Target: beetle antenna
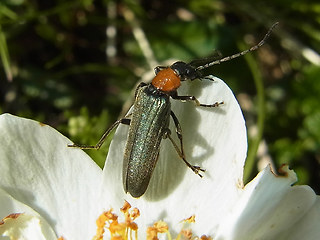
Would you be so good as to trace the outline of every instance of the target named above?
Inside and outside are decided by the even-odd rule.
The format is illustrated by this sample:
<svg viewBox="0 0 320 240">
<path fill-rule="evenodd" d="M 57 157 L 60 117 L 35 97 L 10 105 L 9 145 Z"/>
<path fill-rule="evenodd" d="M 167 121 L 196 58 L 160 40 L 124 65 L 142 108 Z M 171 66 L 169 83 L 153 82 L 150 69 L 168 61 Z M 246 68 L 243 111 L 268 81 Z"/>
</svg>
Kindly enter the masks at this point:
<svg viewBox="0 0 320 240">
<path fill-rule="evenodd" d="M 214 65 L 220 64 L 223 62 L 225 62 L 244 55 L 248 53 L 256 50 L 265 44 L 266 40 L 268 39 L 271 34 L 273 30 L 279 23 L 280 22 L 275 22 L 270 28 L 264 37 L 258 44 L 254 46 L 249 49 L 243 51 L 239 53 L 234 54 L 212 62 L 210 62 L 204 65 L 196 67 L 196 70 L 201 70 L 210 67 Z"/>
</svg>

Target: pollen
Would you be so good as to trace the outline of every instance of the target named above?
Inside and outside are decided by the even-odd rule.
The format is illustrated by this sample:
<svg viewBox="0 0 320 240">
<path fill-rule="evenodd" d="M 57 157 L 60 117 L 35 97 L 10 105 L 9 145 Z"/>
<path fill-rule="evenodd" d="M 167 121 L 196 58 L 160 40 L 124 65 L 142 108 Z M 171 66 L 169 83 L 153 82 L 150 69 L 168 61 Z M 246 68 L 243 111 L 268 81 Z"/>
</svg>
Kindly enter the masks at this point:
<svg viewBox="0 0 320 240">
<path fill-rule="evenodd" d="M 195 223 L 195 215 L 193 215 L 188 218 L 183 220 L 183 222 L 188 223 Z"/>
<path fill-rule="evenodd" d="M 93 238 L 93 240 L 103 240 L 105 235 L 110 237 L 106 239 L 117 240 L 138 240 L 138 226 L 135 220 L 140 216 L 140 212 L 138 208 L 134 208 L 125 200 L 123 207 L 119 209 L 123 216 L 124 221 L 120 221 L 117 215 L 113 213 L 113 209 L 104 212 L 100 215 L 96 221 L 97 231 L 96 229 L 96 234 Z M 182 226 L 180 232 L 174 239 L 170 233 L 168 224 L 164 221 L 160 220 L 156 222 L 151 226 L 147 227 L 146 233 L 143 238 L 149 240 L 158 240 L 160 234 L 166 234 L 168 240 L 179 240 L 183 239 L 188 240 L 212 240 L 212 238 L 205 235 L 203 235 L 200 237 L 194 235 L 191 229 L 185 227 L 185 225 L 189 225 L 196 222 L 194 215 L 181 221 Z"/>
<path fill-rule="evenodd" d="M 147 240 L 158 240 L 158 234 L 161 233 L 168 233 L 169 235 L 168 229 L 169 229 L 167 224 L 166 223 L 162 221 L 157 221 L 152 227 L 148 227 L 147 230 Z M 169 239 L 171 239 L 170 237 Z"/>
<path fill-rule="evenodd" d="M 137 233 L 138 225 L 134 221 L 140 214 L 139 210 L 136 208 L 131 209 L 131 205 L 126 201 L 120 210 L 124 216 L 124 222 L 119 222 L 118 217 L 114 212 L 113 214 L 113 209 L 104 212 L 100 215 L 96 221 L 97 231 L 96 229 L 96 234 L 93 238 L 93 240 L 102 240 L 106 231 L 109 231 L 110 239 L 113 240 L 117 240 L 138 239 Z"/>
</svg>

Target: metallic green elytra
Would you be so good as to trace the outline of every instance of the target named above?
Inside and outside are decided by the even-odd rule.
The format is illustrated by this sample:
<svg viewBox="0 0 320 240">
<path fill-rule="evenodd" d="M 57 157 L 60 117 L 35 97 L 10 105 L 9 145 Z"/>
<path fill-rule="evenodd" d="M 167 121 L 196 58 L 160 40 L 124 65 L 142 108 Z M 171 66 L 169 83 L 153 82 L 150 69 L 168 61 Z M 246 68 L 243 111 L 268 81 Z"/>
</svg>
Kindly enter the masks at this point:
<svg viewBox="0 0 320 240">
<path fill-rule="evenodd" d="M 139 197 L 145 192 L 147 188 L 158 158 L 160 145 L 162 139 L 168 131 L 171 107 L 169 96 L 161 93 L 157 94 L 152 87 L 146 86 L 140 86 L 137 88 L 135 102 L 131 118 L 130 127 L 126 144 L 123 163 L 123 184 L 125 192 L 129 192 L 134 197 Z"/>
<path fill-rule="evenodd" d="M 206 171 L 200 167 L 192 165 L 187 161 L 184 153 L 181 126 L 177 118 L 171 109 L 170 98 L 177 100 L 194 102 L 196 106 L 205 107 L 217 107 L 224 102 L 216 102 L 212 104 L 202 104 L 193 96 L 179 96 L 177 90 L 181 86 L 181 81 L 200 79 L 209 80 L 213 80 L 213 76 L 202 76 L 201 70 L 241 56 L 247 53 L 255 50 L 262 46 L 270 35 L 273 29 L 279 23 L 274 23 L 262 40 L 256 45 L 245 51 L 214 61 L 210 61 L 203 65 L 204 60 L 193 61 L 189 63 L 178 61 L 168 67 L 159 66 L 155 68 L 156 75 L 150 84 L 141 83 L 136 90 L 135 100 L 133 106 L 133 111 L 125 117 L 115 122 L 103 135 L 97 144 L 93 146 L 74 144 L 67 146 L 84 149 L 99 149 L 110 132 L 121 123 L 129 125 L 129 131 L 124 154 L 122 175 L 124 191 L 137 198 L 143 195 L 147 189 L 153 172 L 157 162 L 162 139 L 167 138 L 170 140 L 179 156 L 192 171 L 201 177 L 203 176 L 199 173 Z M 170 116 L 172 117 L 179 141 L 179 145 L 172 139 L 169 127 Z"/>
</svg>

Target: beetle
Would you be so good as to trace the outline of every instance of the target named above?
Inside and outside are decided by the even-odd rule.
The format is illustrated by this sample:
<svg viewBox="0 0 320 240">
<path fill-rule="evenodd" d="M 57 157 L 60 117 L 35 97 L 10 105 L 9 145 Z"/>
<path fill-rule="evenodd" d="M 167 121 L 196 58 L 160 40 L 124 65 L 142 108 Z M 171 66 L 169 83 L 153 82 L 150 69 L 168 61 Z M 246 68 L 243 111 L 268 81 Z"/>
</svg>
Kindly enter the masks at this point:
<svg viewBox="0 0 320 240">
<path fill-rule="evenodd" d="M 97 144 L 92 146 L 73 144 L 67 146 L 84 149 L 99 149 L 111 131 L 121 123 L 129 126 L 129 131 L 124 154 L 122 175 L 124 191 L 137 198 L 143 195 L 147 189 L 148 185 L 157 162 L 160 148 L 160 144 L 163 138 L 169 138 L 179 156 L 190 169 L 196 174 L 201 177 L 205 169 L 191 164 L 186 159 L 183 147 L 182 132 L 180 124 L 177 117 L 171 109 L 170 98 L 177 100 L 194 102 L 196 106 L 213 108 L 223 104 L 223 102 L 216 102 L 212 104 L 202 104 L 193 96 L 179 96 L 177 90 L 180 86 L 182 81 L 201 79 L 214 80 L 209 76 L 202 76 L 201 70 L 209 67 L 241 56 L 249 52 L 254 51 L 263 45 L 275 27 L 279 23 L 274 23 L 262 40 L 256 45 L 242 52 L 198 66 L 194 66 L 198 62 L 203 60 L 197 60 L 187 63 L 180 61 L 174 63 L 170 66 L 159 66 L 154 69 L 156 74 L 151 83 L 141 83 L 137 88 L 135 94 L 135 99 L 132 112 L 123 118 L 116 121 L 103 135 Z M 180 144 L 179 145 L 172 139 L 169 127 L 170 116 L 172 117 Z"/>
</svg>

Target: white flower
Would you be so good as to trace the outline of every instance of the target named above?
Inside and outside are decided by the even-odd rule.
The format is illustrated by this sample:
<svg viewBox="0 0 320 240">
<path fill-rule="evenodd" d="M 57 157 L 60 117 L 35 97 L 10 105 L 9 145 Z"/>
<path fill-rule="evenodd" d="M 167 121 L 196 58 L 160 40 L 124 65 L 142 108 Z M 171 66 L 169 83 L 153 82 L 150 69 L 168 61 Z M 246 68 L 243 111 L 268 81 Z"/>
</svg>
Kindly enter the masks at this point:
<svg viewBox="0 0 320 240">
<path fill-rule="evenodd" d="M 43 238 L 36 239 L 55 239 L 47 228 L 48 225 L 55 232 L 58 237 L 64 237 L 68 240 L 75 239 L 91 239 L 95 232 L 95 222 L 97 211 L 95 203 L 98 202 L 102 173 L 100 168 L 82 151 L 72 151 L 65 146 L 69 140 L 50 127 L 34 121 L 3 114 L 0 118 L 0 185 L 1 190 L 0 219 L 14 213 L 23 213 L 29 217 L 17 227 L 16 232 L 23 234 L 16 239 L 34 239 L 30 237 L 29 232 L 36 228 L 42 230 Z M 0 229 L 1 235 L 8 235 L 6 223 Z M 30 216 L 38 217 L 38 221 L 32 220 Z"/>
<path fill-rule="evenodd" d="M 206 169 L 203 178 L 198 177 L 180 160 L 169 140 L 163 140 L 157 165 L 146 193 L 140 198 L 136 199 L 124 193 L 122 182 L 122 164 L 123 152 L 128 126 L 119 126 L 112 142 L 104 170 L 100 170 L 92 160 L 81 150 L 67 148 L 70 141 L 48 126 L 33 121 L 4 114 L 0 116 L 0 219 L 4 219 L 0 226 L 1 236 L 9 236 L 18 239 L 57 239 L 62 236 L 65 240 L 92 239 L 96 233 L 96 220 L 100 214 L 112 208 L 115 213 L 123 205 L 125 200 L 140 210 L 140 218 L 137 212 L 124 211 L 127 219 L 129 215 L 138 226 L 138 239 L 145 239 L 147 228 L 157 222 L 157 227 L 165 232 L 167 226 L 173 237 L 179 233 L 182 227 L 181 221 L 195 215 L 195 222 L 188 225 L 194 236 L 206 235 L 218 239 L 320 239 L 318 224 L 320 217 L 319 197 L 307 186 L 290 186 L 297 180 L 294 172 L 283 166 L 284 176 L 275 176 L 267 166 L 254 180 L 243 188 L 242 175 L 247 147 L 246 130 L 241 111 L 230 89 L 218 78 L 213 82 L 205 82 L 195 81 L 180 89 L 178 94 L 199 96 L 200 102 L 205 103 L 224 101 L 225 105 L 212 109 L 197 108 L 191 103 L 184 103 L 173 101 L 173 109 L 182 124 L 185 151 L 188 161 Z M 168 235 L 159 233 L 159 237 L 165 239 Z M 104 239 L 110 239 L 108 229 Z M 173 128 L 171 133 L 175 138 L 175 132 Z M 109 210 L 108 215 L 113 216 Z"/>
</svg>

